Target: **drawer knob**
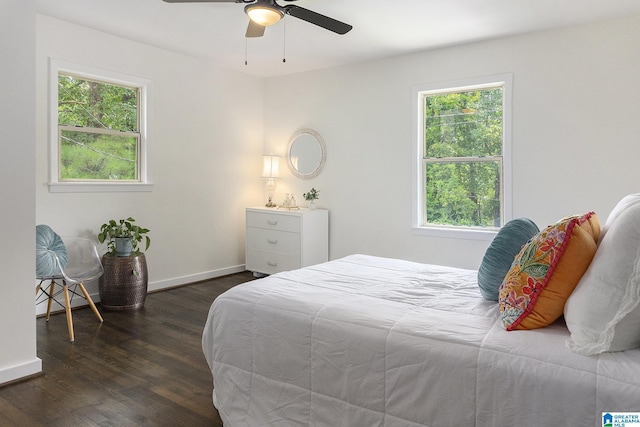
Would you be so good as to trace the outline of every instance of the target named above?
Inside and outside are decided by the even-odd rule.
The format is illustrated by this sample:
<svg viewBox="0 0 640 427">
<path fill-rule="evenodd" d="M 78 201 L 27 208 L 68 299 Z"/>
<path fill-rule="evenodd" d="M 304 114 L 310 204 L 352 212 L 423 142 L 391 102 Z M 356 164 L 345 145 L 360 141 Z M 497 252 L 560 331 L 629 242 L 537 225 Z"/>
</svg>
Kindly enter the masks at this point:
<svg viewBox="0 0 640 427">
<path fill-rule="evenodd" d="M 274 225 L 274 226 L 278 224 L 278 221 L 276 220 L 267 220 L 267 223 L 270 225 Z"/>
<path fill-rule="evenodd" d="M 270 267 L 275 267 L 277 266 L 277 262 L 275 262 L 267 261 L 267 265 L 272 266 Z"/>
<path fill-rule="evenodd" d="M 278 242 L 278 240 L 268 239 L 267 238 L 268 243 L 273 244 L 277 244 Z"/>
</svg>

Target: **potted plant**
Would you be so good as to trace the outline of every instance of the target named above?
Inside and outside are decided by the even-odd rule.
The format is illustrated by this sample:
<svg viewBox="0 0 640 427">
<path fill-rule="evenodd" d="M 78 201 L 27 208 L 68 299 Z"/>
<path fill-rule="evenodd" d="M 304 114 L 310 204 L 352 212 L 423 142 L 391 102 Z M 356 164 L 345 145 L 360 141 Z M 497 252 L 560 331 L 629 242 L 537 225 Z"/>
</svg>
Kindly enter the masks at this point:
<svg viewBox="0 0 640 427">
<path fill-rule="evenodd" d="M 98 239 L 100 243 L 107 241 L 107 253 L 118 256 L 129 256 L 132 252 L 137 255 L 141 252 L 138 246 L 144 238 L 145 242 L 145 251 L 150 247 L 150 238 L 146 235 L 150 230 L 137 225 L 134 218 L 128 217 L 127 219 L 111 220 L 101 226 L 100 231 L 98 235 Z"/>
<path fill-rule="evenodd" d="M 319 199 L 319 191 L 314 188 L 313 188 L 308 192 L 303 194 L 304 199 L 309 202 L 309 208 L 312 209 L 316 209 L 316 205 L 315 200 Z"/>
<path fill-rule="evenodd" d="M 141 253 L 139 246 L 144 239 L 144 251 L 150 247 L 150 239 L 147 235 L 149 229 L 138 226 L 132 217 L 119 220 L 110 220 L 101 226 L 98 238 L 100 243 L 107 242 L 107 252 L 102 258 L 104 273 L 99 279 L 99 285 L 100 301 L 103 308 L 107 310 L 125 310 L 141 308 L 144 304 L 148 286 L 148 273 L 145 255 Z"/>
</svg>

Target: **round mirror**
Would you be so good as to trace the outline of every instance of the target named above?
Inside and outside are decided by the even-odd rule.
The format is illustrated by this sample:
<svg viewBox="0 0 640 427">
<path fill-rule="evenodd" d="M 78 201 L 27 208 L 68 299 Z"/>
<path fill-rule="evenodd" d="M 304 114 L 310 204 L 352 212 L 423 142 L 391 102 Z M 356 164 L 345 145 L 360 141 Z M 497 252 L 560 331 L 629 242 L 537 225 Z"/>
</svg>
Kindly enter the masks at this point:
<svg viewBox="0 0 640 427">
<path fill-rule="evenodd" d="M 301 129 L 293 134 L 289 141 L 287 153 L 287 163 L 292 173 L 296 176 L 303 179 L 309 179 L 315 177 L 321 172 L 326 160 L 326 148 L 323 139 L 316 131 L 309 129 Z"/>
</svg>

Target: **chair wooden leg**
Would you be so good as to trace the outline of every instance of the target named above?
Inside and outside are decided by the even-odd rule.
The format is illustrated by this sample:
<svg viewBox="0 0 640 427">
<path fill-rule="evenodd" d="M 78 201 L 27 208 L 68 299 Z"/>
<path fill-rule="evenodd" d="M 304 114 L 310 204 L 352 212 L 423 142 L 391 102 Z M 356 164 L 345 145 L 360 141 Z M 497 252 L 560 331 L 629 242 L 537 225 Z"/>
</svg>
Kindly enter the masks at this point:
<svg viewBox="0 0 640 427">
<path fill-rule="evenodd" d="M 52 303 L 53 297 L 53 293 L 55 289 L 55 282 L 53 279 L 50 284 L 48 294 L 49 292 L 49 297 L 47 303 L 46 321 L 48 322 L 50 317 Z"/>
<path fill-rule="evenodd" d="M 100 322 L 103 322 L 103 319 L 100 313 L 97 309 L 90 296 L 83 284 L 81 282 L 77 284 L 80 288 L 85 298 L 93 311 L 98 318 Z"/>
<path fill-rule="evenodd" d="M 68 328 L 70 340 L 72 342 L 74 341 L 74 337 L 73 324 L 71 306 L 69 295 L 68 285 L 63 281 L 63 288 L 65 300 L 65 305 Z"/>
</svg>

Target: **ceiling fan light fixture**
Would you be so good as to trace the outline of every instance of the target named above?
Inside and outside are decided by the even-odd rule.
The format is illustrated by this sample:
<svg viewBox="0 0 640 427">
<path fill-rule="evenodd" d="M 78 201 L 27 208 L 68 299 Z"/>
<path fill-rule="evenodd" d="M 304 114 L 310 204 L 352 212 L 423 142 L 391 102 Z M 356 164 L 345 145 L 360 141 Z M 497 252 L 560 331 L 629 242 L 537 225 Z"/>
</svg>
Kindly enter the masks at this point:
<svg viewBox="0 0 640 427">
<path fill-rule="evenodd" d="M 260 4 L 252 4 L 245 7 L 245 12 L 252 21 L 260 25 L 265 26 L 269 26 L 274 24 L 284 17 L 283 12 L 268 5 Z"/>
</svg>

